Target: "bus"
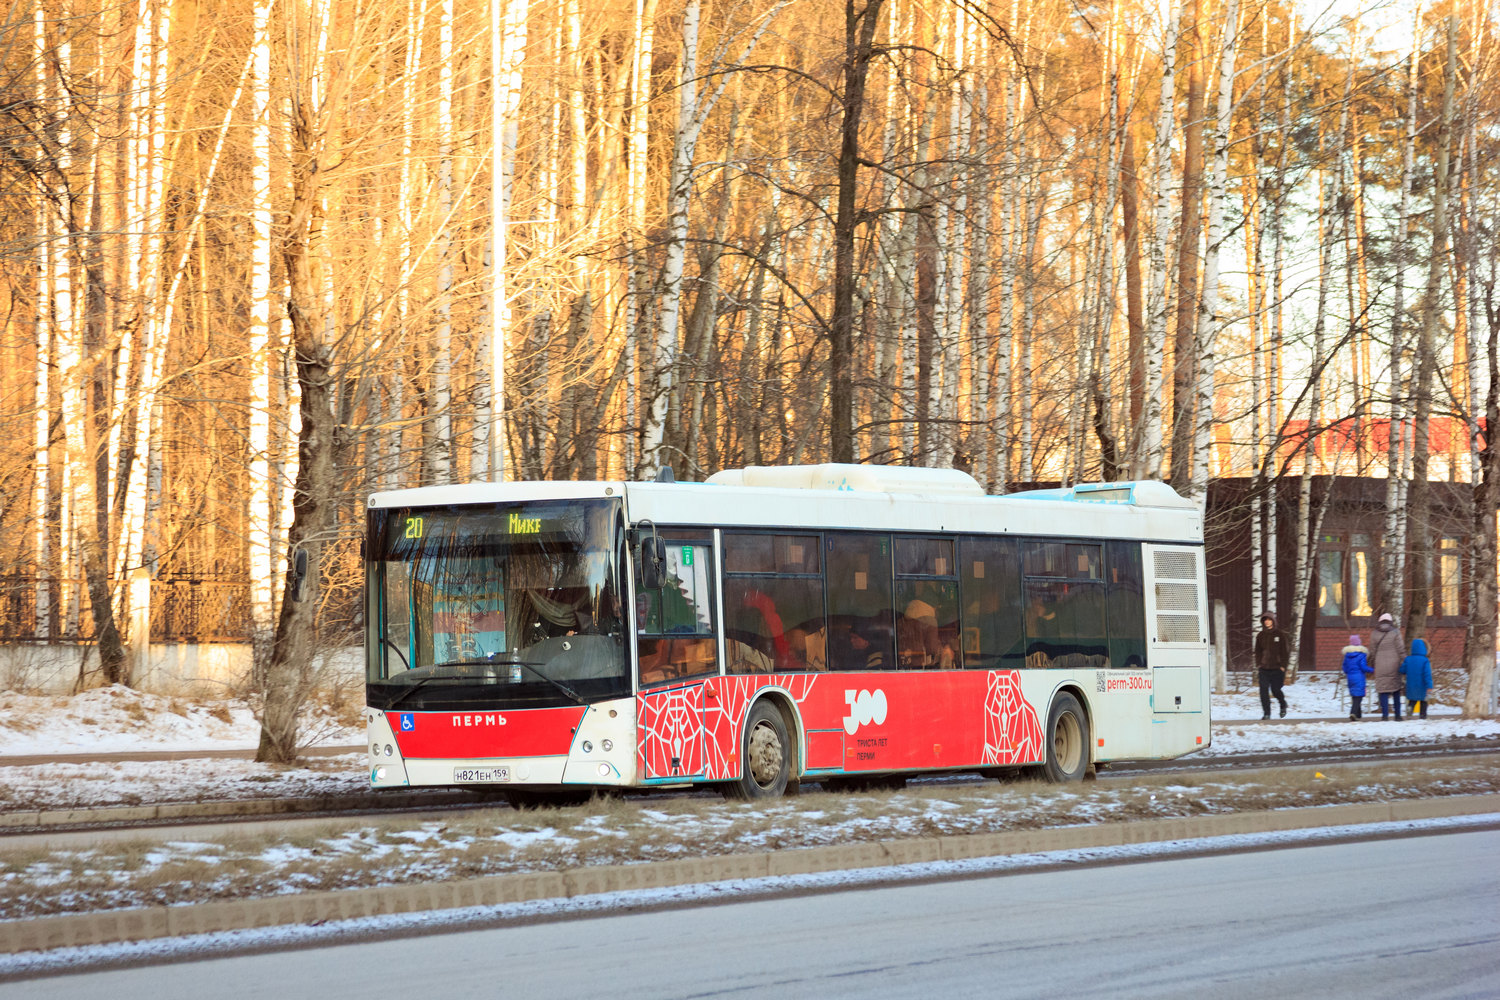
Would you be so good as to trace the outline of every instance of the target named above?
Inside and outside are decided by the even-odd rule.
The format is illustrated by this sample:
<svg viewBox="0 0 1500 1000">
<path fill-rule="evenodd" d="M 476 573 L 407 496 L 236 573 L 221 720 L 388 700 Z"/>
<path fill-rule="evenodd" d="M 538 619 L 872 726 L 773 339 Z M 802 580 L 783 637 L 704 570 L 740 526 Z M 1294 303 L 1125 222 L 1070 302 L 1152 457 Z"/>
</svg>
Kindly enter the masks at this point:
<svg viewBox="0 0 1500 1000">
<path fill-rule="evenodd" d="M 828 464 L 724 470 L 701 481 L 471 483 L 376 493 L 368 499 L 366 543 L 367 721 L 370 785 L 377 789 L 443 786 L 503 792 L 517 802 L 610 789 L 712 785 L 733 799 L 773 798 L 805 784 L 899 784 L 909 775 L 959 771 L 1076 781 L 1110 761 L 1173 758 L 1209 746 L 1210 672 L 1202 514 L 1163 482 L 1103 483 L 994 496 L 955 470 Z"/>
</svg>

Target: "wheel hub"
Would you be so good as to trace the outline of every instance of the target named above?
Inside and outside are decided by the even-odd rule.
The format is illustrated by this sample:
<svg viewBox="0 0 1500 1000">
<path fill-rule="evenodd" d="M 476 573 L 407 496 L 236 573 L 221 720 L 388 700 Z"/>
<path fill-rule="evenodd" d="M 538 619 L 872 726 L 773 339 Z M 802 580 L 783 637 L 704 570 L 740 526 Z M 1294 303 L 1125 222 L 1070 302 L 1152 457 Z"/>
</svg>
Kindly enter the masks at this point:
<svg viewBox="0 0 1500 1000">
<path fill-rule="evenodd" d="M 760 722 L 753 729 L 748 742 L 749 749 L 748 762 L 751 774 L 757 783 L 763 787 L 768 786 L 775 782 L 782 768 L 784 757 L 780 741 L 774 730 L 768 723 Z"/>
</svg>

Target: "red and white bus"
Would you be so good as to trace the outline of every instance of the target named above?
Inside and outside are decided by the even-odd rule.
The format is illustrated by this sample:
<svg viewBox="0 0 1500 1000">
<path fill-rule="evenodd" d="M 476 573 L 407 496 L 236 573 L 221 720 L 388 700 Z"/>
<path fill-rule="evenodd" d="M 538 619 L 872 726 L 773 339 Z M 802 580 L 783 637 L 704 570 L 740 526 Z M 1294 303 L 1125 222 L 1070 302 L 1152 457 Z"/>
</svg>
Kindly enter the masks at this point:
<svg viewBox="0 0 1500 1000">
<path fill-rule="evenodd" d="M 1025 769 L 1053 781 L 1076 780 L 1102 762 L 1183 755 L 1209 745 L 1209 657 L 1202 522 L 1198 508 L 1160 482 L 1112 483 L 989 497 L 970 476 L 950 470 L 825 465 L 725 471 L 704 482 L 528 482 L 439 486 L 376 494 L 368 500 L 366 694 L 372 787 L 453 786 L 507 790 L 515 798 L 619 787 L 716 785 L 735 798 L 777 796 L 801 782 L 897 781 L 912 773 Z"/>
</svg>

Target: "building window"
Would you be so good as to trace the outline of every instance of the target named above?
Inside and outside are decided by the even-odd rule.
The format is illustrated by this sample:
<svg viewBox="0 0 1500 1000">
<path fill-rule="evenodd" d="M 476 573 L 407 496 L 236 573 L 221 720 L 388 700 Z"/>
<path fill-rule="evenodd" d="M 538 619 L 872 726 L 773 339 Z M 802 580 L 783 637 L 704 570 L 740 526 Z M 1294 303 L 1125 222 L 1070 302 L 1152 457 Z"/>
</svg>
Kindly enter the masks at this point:
<svg viewBox="0 0 1500 1000">
<path fill-rule="evenodd" d="M 1436 551 L 1432 553 L 1431 574 L 1431 588 L 1428 611 L 1430 617 L 1452 617 L 1461 615 L 1461 568 L 1459 540 L 1453 537 L 1444 537 L 1439 540 Z"/>
<path fill-rule="evenodd" d="M 1318 595 L 1318 612 L 1320 619 L 1373 618 L 1376 580 L 1381 564 L 1379 538 L 1367 532 L 1352 532 L 1347 535 L 1340 533 L 1328 533 L 1321 536 L 1316 566 Z"/>
<path fill-rule="evenodd" d="M 1372 581 L 1379 562 L 1379 549 L 1369 533 L 1353 533 L 1350 537 L 1349 570 L 1349 615 L 1356 617 L 1368 617 L 1374 614 L 1372 602 L 1373 585 Z"/>
<path fill-rule="evenodd" d="M 1320 617 L 1341 618 L 1345 615 L 1344 588 L 1344 552 L 1339 550 L 1326 550 L 1319 553 L 1318 570 L 1318 596 Z M 1323 540 L 1325 545 L 1337 540 L 1337 536 L 1325 536 Z"/>
</svg>

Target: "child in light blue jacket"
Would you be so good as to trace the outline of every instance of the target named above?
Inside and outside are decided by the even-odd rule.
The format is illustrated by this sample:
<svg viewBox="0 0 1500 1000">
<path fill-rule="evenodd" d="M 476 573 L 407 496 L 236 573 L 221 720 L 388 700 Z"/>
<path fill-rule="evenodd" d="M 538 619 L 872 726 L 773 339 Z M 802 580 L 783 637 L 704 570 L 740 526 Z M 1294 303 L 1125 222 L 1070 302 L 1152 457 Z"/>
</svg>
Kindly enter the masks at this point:
<svg viewBox="0 0 1500 1000">
<path fill-rule="evenodd" d="M 1421 639 L 1416 639 L 1412 642 L 1410 654 L 1405 657 L 1399 669 L 1401 674 L 1405 676 L 1405 691 L 1409 706 L 1409 714 L 1414 715 L 1420 714 L 1420 718 L 1427 718 L 1428 694 L 1433 685 L 1432 671 L 1425 641 Z"/>
<path fill-rule="evenodd" d="M 1343 648 L 1342 668 L 1346 677 L 1351 702 L 1350 721 L 1354 721 L 1362 718 L 1362 700 L 1366 692 L 1366 684 L 1365 675 L 1373 673 L 1373 668 L 1368 661 L 1368 650 L 1361 643 L 1359 635 L 1351 635 L 1347 646 Z"/>
</svg>

